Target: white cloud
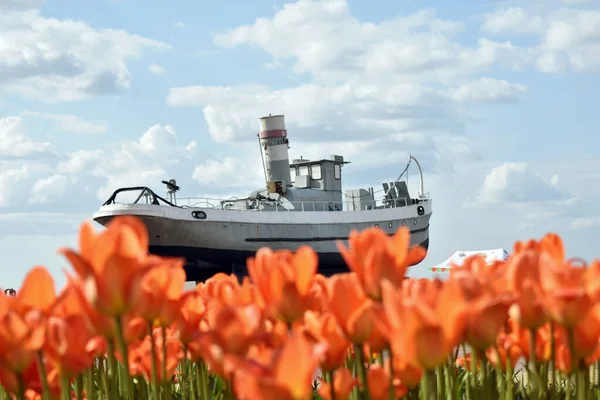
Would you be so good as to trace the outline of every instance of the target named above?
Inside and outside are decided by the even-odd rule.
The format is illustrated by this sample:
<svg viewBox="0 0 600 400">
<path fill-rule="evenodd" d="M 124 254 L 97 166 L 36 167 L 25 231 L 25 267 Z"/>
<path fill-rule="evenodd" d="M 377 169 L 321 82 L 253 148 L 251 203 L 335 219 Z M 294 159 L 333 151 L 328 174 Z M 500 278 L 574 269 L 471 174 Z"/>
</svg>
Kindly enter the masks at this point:
<svg viewBox="0 0 600 400">
<path fill-rule="evenodd" d="M 58 174 L 54 174 L 46 178 L 37 180 L 34 184 L 32 190 L 32 197 L 29 202 L 36 203 L 44 203 L 60 197 L 64 194 L 69 184 L 69 180 L 67 176 Z"/>
<path fill-rule="evenodd" d="M 101 185 L 96 194 L 100 200 L 105 200 L 118 187 L 147 185 L 154 186 L 162 180 L 169 178 L 168 173 L 184 160 L 193 158 L 197 153 L 197 147 L 196 142 L 191 142 L 182 147 L 177 143 L 175 130 L 172 126 L 156 124 L 147 129 L 137 141 L 126 141 L 117 146 L 92 150 L 82 150 L 71 153 L 66 161 L 59 163 L 57 169 L 59 173 L 68 174 L 75 177 L 86 176 L 91 176 L 103 179 Z"/>
<path fill-rule="evenodd" d="M 88 121 L 75 115 L 43 113 L 34 111 L 22 111 L 21 116 L 41 119 L 53 121 L 55 124 L 54 130 L 60 132 L 80 134 L 98 134 L 105 133 L 108 128 L 108 123 L 105 121 Z"/>
<path fill-rule="evenodd" d="M 485 14 L 482 29 L 493 34 L 501 34 L 530 33 L 538 37 L 539 43 L 529 50 L 538 69 L 546 73 L 560 73 L 569 70 L 576 72 L 595 72 L 600 70 L 600 10 L 593 9 L 559 8 L 539 15 L 520 7 L 512 7 Z M 589 3 L 588 1 L 569 0 L 562 2 L 568 5 L 581 5 Z"/>
<path fill-rule="evenodd" d="M 567 5 L 581 5 L 593 3 L 598 1 L 596 0 L 562 0 L 562 4 L 563 3 Z"/>
<path fill-rule="evenodd" d="M 463 23 L 438 18 L 432 9 L 421 10 L 409 15 L 395 17 L 377 24 L 360 22 L 351 13 L 346 0 L 330 0 L 316 1 L 305 0 L 287 4 L 271 18 L 258 18 L 253 25 L 244 25 L 215 36 L 214 43 L 225 48 L 244 45 L 258 47 L 274 57 L 274 61 L 292 60 L 294 70 L 334 82 L 342 79 L 351 80 L 381 81 L 382 76 L 392 76 L 394 81 L 440 81 L 448 83 L 496 64 L 505 62 L 512 67 L 524 57 L 521 50 L 508 43 L 498 43 L 488 40 L 481 39 L 475 48 L 462 47 L 453 37 L 463 29 Z"/>
<path fill-rule="evenodd" d="M 0 208 L 12 206 L 16 203 L 21 203 L 29 200 L 29 195 L 30 189 L 39 178 L 44 175 L 52 172 L 52 168 L 45 164 L 36 162 L 8 161 L 0 162 Z"/>
<path fill-rule="evenodd" d="M 534 15 L 530 15 L 529 12 L 520 7 L 511 7 L 509 8 L 500 10 L 490 13 L 485 14 L 483 23 L 481 28 L 485 31 L 494 34 L 504 33 L 508 32 L 515 33 L 541 33 L 544 28 L 545 22 L 541 16 Z"/>
<path fill-rule="evenodd" d="M 201 164 L 195 167 L 192 177 L 203 186 L 209 187 L 211 186 L 221 188 L 257 188 L 264 185 L 264 175 L 260 163 L 255 161 L 250 164 L 250 159 L 246 159 L 230 157 L 226 157 L 221 160 L 208 160 Z"/>
<path fill-rule="evenodd" d="M 571 226 L 572 229 L 580 230 L 583 229 L 595 228 L 600 227 L 600 217 L 590 217 L 586 218 L 577 218 L 572 221 Z"/>
<path fill-rule="evenodd" d="M 155 63 L 153 63 L 148 67 L 149 72 L 155 75 L 163 75 L 167 73 L 166 69 L 159 65 Z"/>
<path fill-rule="evenodd" d="M 0 158 L 5 157 L 25 157 L 42 154 L 55 153 L 54 145 L 48 142 L 40 142 L 32 140 L 25 135 L 24 123 L 21 117 L 13 116 L 0 118 Z"/>
<path fill-rule="evenodd" d="M 484 102 L 515 102 L 519 100 L 519 96 L 528 91 L 526 86 L 519 84 L 512 84 L 505 80 L 501 80 L 492 78 L 480 78 L 480 79 L 461 85 L 458 87 L 450 90 L 451 97 L 458 101 L 465 101 L 481 103 Z"/>
<path fill-rule="evenodd" d="M 50 102 L 79 100 L 92 94 L 106 94 L 127 90 L 131 84 L 131 75 L 127 65 L 128 61 L 139 56 L 147 50 L 163 51 L 170 48 L 168 44 L 116 29 L 96 29 L 84 22 L 71 20 L 62 20 L 44 17 L 39 10 L 42 1 L 26 1 L 16 9 L 13 5 L 23 3 L 12 0 L 2 4 L 9 9 L 0 13 L 0 92 L 7 91 L 27 98 Z"/>
<path fill-rule="evenodd" d="M 442 91 L 411 83 L 387 84 L 383 83 L 355 85 L 347 83 L 335 86 L 307 84 L 296 87 L 274 90 L 264 86 L 252 85 L 234 88 L 194 86 L 170 89 L 167 101 L 170 106 L 185 106 L 194 105 L 203 106 L 203 111 L 210 135 L 217 142 L 237 140 L 255 140 L 258 129 L 258 117 L 271 113 L 286 113 L 286 122 L 290 128 L 301 131 L 297 136 L 307 139 L 323 140 L 322 131 L 329 130 L 328 138 L 349 140 L 358 137 L 374 136 L 378 137 L 393 133 L 417 130 L 454 130 L 459 123 L 455 118 L 449 96 Z"/>
<path fill-rule="evenodd" d="M 45 0 L 0 0 L 0 10 L 10 11 L 19 10 L 39 9 L 45 2 Z"/>
<path fill-rule="evenodd" d="M 508 162 L 492 169 L 486 176 L 477 200 L 483 204 L 501 204 L 518 205 L 522 203 L 555 201 L 568 200 L 569 196 L 551 183 L 546 182 L 543 178 L 538 175 L 525 163 Z M 553 177 L 553 181 L 557 183 L 557 179 Z"/>
</svg>

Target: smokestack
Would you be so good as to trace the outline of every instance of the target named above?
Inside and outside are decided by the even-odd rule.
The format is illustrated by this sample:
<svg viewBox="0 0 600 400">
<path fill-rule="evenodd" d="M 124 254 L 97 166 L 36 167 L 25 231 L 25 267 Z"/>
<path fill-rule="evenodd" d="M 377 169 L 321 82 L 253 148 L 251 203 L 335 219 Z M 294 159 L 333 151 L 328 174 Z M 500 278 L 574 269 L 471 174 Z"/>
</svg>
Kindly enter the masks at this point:
<svg viewBox="0 0 600 400">
<path fill-rule="evenodd" d="M 275 182 L 280 181 L 282 190 L 285 192 L 287 186 L 291 184 L 289 161 L 287 131 L 285 125 L 284 115 L 280 115 L 272 116 L 270 115 L 259 119 L 260 125 L 260 131 L 259 135 L 264 165 L 266 176 L 267 186 L 269 186 L 269 182 Z"/>
</svg>

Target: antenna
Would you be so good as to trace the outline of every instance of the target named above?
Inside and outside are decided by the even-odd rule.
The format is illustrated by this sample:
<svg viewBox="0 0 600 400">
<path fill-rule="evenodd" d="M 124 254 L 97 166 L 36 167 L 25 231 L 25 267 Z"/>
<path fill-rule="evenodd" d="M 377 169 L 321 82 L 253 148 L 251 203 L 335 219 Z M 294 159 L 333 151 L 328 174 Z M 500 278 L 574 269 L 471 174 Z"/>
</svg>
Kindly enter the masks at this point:
<svg viewBox="0 0 600 400">
<path fill-rule="evenodd" d="M 180 187 L 176 184 L 176 180 L 175 179 L 171 179 L 168 181 L 164 180 L 161 182 L 167 186 L 167 192 L 168 200 L 174 204 L 176 204 L 176 192 L 180 190 Z"/>
</svg>

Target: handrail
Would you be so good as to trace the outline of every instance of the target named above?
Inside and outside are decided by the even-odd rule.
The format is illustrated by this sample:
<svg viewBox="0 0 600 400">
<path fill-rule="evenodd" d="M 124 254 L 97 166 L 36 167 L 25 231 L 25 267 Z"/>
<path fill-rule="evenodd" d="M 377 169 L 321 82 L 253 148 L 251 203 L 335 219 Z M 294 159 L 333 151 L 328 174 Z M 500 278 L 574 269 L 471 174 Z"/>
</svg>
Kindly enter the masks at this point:
<svg viewBox="0 0 600 400">
<path fill-rule="evenodd" d="M 147 187 L 143 186 L 136 187 L 126 187 L 115 190 L 108 200 L 104 202 L 103 206 L 114 204 L 138 204 L 144 195 L 148 195 L 146 204 L 161 205 L 161 202 L 172 207 L 185 208 L 206 208 L 226 210 L 265 211 L 299 211 L 304 212 L 319 211 L 364 211 L 412 206 L 429 202 L 428 195 L 421 193 L 419 199 L 405 198 L 365 200 L 325 201 L 289 201 L 281 202 L 269 199 L 243 199 L 231 198 L 226 200 L 214 198 L 190 197 L 177 199 L 188 204 L 177 205 L 163 198 Z M 119 193 L 135 191 L 141 191 L 133 202 L 117 202 L 116 198 Z"/>
<path fill-rule="evenodd" d="M 409 154 L 410 159 L 415 161 L 416 164 L 418 168 L 420 176 L 420 185 L 421 191 L 419 195 L 420 198 L 424 198 L 424 186 L 423 173 L 420 164 L 416 158 L 414 156 L 410 155 Z"/>
<path fill-rule="evenodd" d="M 139 186 L 137 187 L 125 187 L 115 190 L 108 200 L 103 203 L 103 207 L 104 206 L 112 204 L 116 204 L 116 197 L 119 193 L 140 190 L 140 193 L 134 202 L 129 204 L 137 204 L 144 194 L 147 193 L 153 198 L 151 204 L 159 205 L 158 199 L 170 206 L 179 207 L 158 195 L 153 191 L 149 188 L 144 186 Z"/>
</svg>

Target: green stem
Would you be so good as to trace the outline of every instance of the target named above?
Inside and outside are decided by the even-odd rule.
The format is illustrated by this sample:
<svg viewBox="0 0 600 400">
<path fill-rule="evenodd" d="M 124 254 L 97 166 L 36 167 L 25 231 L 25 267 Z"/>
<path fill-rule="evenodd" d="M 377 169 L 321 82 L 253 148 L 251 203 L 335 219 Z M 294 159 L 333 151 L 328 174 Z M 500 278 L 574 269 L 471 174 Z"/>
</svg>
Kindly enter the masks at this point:
<svg viewBox="0 0 600 400">
<path fill-rule="evenodd" d="M 489 393 L 488 371 L 488 366 L 487 359 L 484 355 L 482 358 L 482 364 L 481 368 L 482 372 L 482 387 L 485 399 L 491 399 L 491 393 Z"/>
<path fill-rule="evenodd" d="M 82 400 L 83 398 L 83 376 L 80 372 L 80 374 L 78 374 L 75 380 L 75 384 L 76 398 L 78 400 Z"/>
<path fill-rule="evenodd" d="M 115 321 L 117 337 L 117 343 L 123 360 L 123 364 L 125 369 L 125 379 L 123 380 L 124 386 L 124 392 L 128 399 L 133 399 L 132 384 L 132 380 L 130 374 L 128 354 L 128 348 L 125 342 L 124 337 L 124 333 L 123 329 L 122 318 L 119 316 L 115 317 Z"/>
<path fill-rule="evenodd" d="M 117 361 L 114 354 L 114 344 L 113 340 L 107 340 L 108 372 L 107 383 L 109 390 L 110 399 L 117 398 L 118 394 L 118 388 L 115 384 L 118 378 L 118 366 Z"/>
<path fill-rule="evenodd" d="M 70 383 L 68 377 L 63 374 L 61 374 L 60 379 L 60 387 L 61 399 L 64 400 L 70 400 L 71 398 Z"/>
<path fill-rule="evenodd" d="M 586 397 L 587 398 L 590 391 L 590 382 L 591 384 L 590 375 L 590 366 L 585 366 L 584 373 L 584 390 Z"/>
<path fill-rule="evenodd" d="M 465 393 L 467 400 L 471 400 L 472 399 L 471 386 L 470 381 L 465 381 Z M 463 342 L 462 346 L 463 356 L 465 360 L 465 370 L 467 374 L 469 370 L 469 366 L 466 361 L 467 351 L 467 346 Z M 454 361 L 454 365 L 456 362 L 457 354 Z"/>
<path fill-rule="evenodd" d="M 514 389 L 513 372 L 514 372 L 511 359 L 507 355 L 506 360 L 506 373 L 505 377 L 506 381 L 506 394 L 505 399 L 508 400 L 513 400 L 514 398 Z"/>
<path fill-rule="evenodd" d="M 360 382 L 362 383 L 364 390 L 364 398 L 370 399 L 370 394 L 368 385 L 367 376 L 364 359 L 364 355 L 362 349 L 362 345 L 358 344 L 354 344 L 355 357 L 355 362 L 357 365 L 357 369 L 359 376 Z"/>
<path fill-rule="evenodd" d="M 450 356 L 447 361 L 443 365 L 443 370 L 445 382 L 445 393 L 442 394 L 449 400 L 453 400 L 453 393 L 454 389 L 453 384 L 453 378 L 451 374 L 454 370 L 453 368 L 452 357 Z"/>
<path fill-rule="evenodd" d="M 150 334 L 151 350 L 151 384 L 152 389 L 151 391 L 153 400 L 158 400 L 158 392 L 159 390 L 157 372 L 157 359 L 156 346 L 154 338 L 153 329 L 153 324 L 150 320 L 148 323 L 149 336 Z"/>
<path fill-rule="evenodd" d="M 437 385 L 436 386 L 438 399 L 442 399 L 445 395 L 446 390 L 445 386 L 444 375 L 444 371 L 442 366 L 440 365 L 435 368 L 435 372 Z"/>
<path fill-rule="evenodd" d="M 91 367 L 87 369 L 86 374 L 86 399 L 89 400 L 95 400 L 94 376 L 94 371 L 93 362 Z"/>
<path fill-rule="evenodd" d="M 333 373 L 332 371 L 323 372 L 325 381 L 329 384 L 330 394 L 332 400 L 335 400 L 335 391 Z"/>
<path fill-rule="evenodd" d="M 198 397 L 197 394 L 197 385 L 194 380 L 193 378 L 192 361 L 186 358 L 185 360 L 186 362 L 186 366 L 188 370 L 188 374 L 190 381 L 190 389 L 192 400 L 197 400 L 197 399 L 200 394 L 198 391 Z"/>
<path fill-rule="evenodd" d="M 424 371 L 421 383 L 421 385 L 423 396 L 423 400 L 436 400 L 437 396 L 436 397 L 437 392 L 436 383 L 435 376 L 434 378 L 435 372 L 432 370 Z"/>
<path fill-rule="evenodd" d="M 199 362 L 195 363 L 195 373 L 196 371 L 195 377 L 198 395 L 199 400 L 208 400 L 204 393 L 204 383 L 202 380 L 202 373 L 200 363 L 202 362 Z"/>
<path fill-rule="evenodd" d="M 528 374 L 528 383 L 531 387 L 531 393 L 536 393 L 537 389 L 537 386 L 535 378 L 533 375 L 537 375 L 537 371 L 536 348 L 536 329 L 530 329 L 529 345 L 530 359 L 530 365 L 527 372 Z"/>
<path fill-rule="evenodd" d="M 166 327 L 162 325 L 161 329 L 162 337 L 162 352 L 161 369 L 162 377 L 161 381 L 166 391 L 168 382 L 167 375 L 167 338 Z"/>
<path fill-rule="evenodd" d="M 208 367 L 206 363 L 203 362 L 201 366 L 202 368 L 202 384 L 203 394 L 207 400 L 209 399 L 208 385 L 209 385 Z"/>
<path fill-rule="evenodd" d="M 495 365 L 496 376 L 496 380 L 500 377 L 504 376 L 503 375 L 501 365 L 501 360 L 499 347 L 496 343 L 494 346 L 494 351 L 496 355 L 497 362 Z M 500 398 L 504 399 L 506 394 L 506 380 L 504 379 L 500 379 L 500 382 L 496 382 L 497 384 L 499 383 L 500 388 L 499 392 L 500 396 Z M 508 353 L 507 351 L 506 358 L 510 357 L 509 351 Z"/>
<path fill-rule="evenodd" d="M 554 400 L 557 393 L 556 386 L 555 357 L 555 340 L 554 333 L 555 327 L 553 322 L 550 322 L 550 348 L 551 352 L 549 365 L 548 370 L 549 374 L 548 378 L 550 386 L 550 400 Z"/>
<path fill-rule="evenodd" d="M 37 366 L 38 374 L 40 378 L 42 389 L 42 400 L 50 400 L 50 391 L 45 366 L 43 360 L 43 355 L 41 350 L 36 353 L 36 362 Z"/>
<path fill-rule="evenodd" d="M 475 392 L 475 398 L 479 399 L 479 391 L 477 375 L 478 375 L 477 360 L 478 362 L 477 351 L 474 349 L 472 349 L 471 354 L 471 383 L 473 388 Z"/>
<path fill-rule="evenodd" d="M 100 379 L 102 382 L 103 390 L 106 397 L 108 399 L 111 393 L 110 391 L 110 387 L 108 381 L 107 373 L 105 367 L 105 359 L 106 358 L 102 357 L 98 359 L 98 372 Z"/>
<path fill-rule="evenodd" d="M 584 371 L 580 369 L 576 372 L 576 391 L 577 399 L 580 400 L 586 400 L 587 397 L 585 387 L 586 387 L 585 380 L 585 375 L 586 375 Z"/>
<path fill-rule="evenodd" d="M 390 346 L 388 346 L 387 350 L 387 354 L 389 358 L 389 373 L 390 371 L 389 380 L 389 399 L 391 400 L 395 400 L 396 398 L 396 392 L 394 384 L 394 377 L 393 358 L 393 354 Z M 383 357 L 383 353 L 382 353 L 382 359 Z"/>
<path fill-rule="evenodd" d="M 569 375 L 569 379 L 571 382 L 575 376 L 576 380 L 575 389 L 579 398 L 579 394 L 582 388 L 579 387 L 580 381 L 581 380 L 577 379 L 579 370 L 578 361 L 575 353 L 574 332 L 573 328 L 568 328 L 568 335 L 569 347 L 571 358 L 571 372 Z"/>
<path fill-rule="evenodd" d="M 25 386 L 22 374 L 17 374 L 18 386 L 17 400 L 25 400 Z"/>
<path fill-rule="evenodd" d="M 182 387 L 182 394 L 184 399 L 185 399 L 189 398 L 188 389 L 188 381 L 187 358 L 187 346 L 185 343 L 183 346 L 184 356 L 185 357 L 181 360 L 180 367 L 181 383 L 180 387 Z"/>
</svg>

